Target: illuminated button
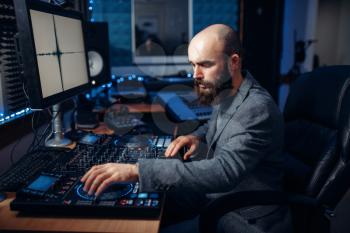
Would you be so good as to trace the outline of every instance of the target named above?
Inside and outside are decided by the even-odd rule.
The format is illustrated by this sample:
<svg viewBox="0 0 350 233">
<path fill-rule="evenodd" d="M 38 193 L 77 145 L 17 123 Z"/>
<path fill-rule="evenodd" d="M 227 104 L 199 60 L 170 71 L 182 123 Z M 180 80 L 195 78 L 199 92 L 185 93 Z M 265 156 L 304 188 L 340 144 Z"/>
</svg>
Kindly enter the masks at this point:
<svg viewBox="0 0 350 233">
<path fill-rule="evenodd" d="M 152 141 L 152 145 L 156 145 L 157 139 L 157 137 L 154 137 Z"/>
<path fill-rule="evenodd" d="M 165 146 L 166 148 L 170 145 L 171 141 L 171 137 L 167 137 L 165 140 L 164 144 L 164 148 Z"/>
<path fill-rule="evenodd" d="M 157 193 L 151 193 L 150 196 L 150 198 L 157 199 L 159 198 L 159 194 Z"/>
<path fill-rule="evenodd" d="M 148 194 L 146 193 L 139 193 L 138 196 L 138 198 L 147 198 L 148 196 Z"/>
<path fill-rule="evenodd" d="M 135 206 L 138 207 L 143 206 L 144 202 L 144 200 L 142 199 L 137 199 L 135 202 Z"/>
<path fill-rule="evenodd" d="M 146 207 L 150 207 L 152 202 L 152 200 L 151 199 L 147 199 L 146 201 L 145 199 L 144 206 Z"/>
<path fill-rule="evenodd" d="M 159 147 L 163 147 L 164 143 L 164 138 L 159 138 L 156 146 Z"/>
<path fill-rule="evenodd" d="M 159 203 L 159 201 L 157 200 L 152 200 L 152 207 L 158 207 Z"/>
</svg>

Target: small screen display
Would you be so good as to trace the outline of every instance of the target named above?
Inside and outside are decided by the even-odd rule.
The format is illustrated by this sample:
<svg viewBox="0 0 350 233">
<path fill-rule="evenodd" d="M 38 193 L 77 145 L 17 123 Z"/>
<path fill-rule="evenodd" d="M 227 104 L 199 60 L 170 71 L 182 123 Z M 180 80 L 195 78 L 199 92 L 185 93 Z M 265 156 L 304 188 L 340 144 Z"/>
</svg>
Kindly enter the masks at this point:
<svg viewBox="0 0 350 233">
<path fill-rule="evenodd" d="M 56 177 L 41 175 L 33 182 L 28 186 L 28 189 L 45 192 L 56 182 L 58 178 Z"/>
<path fill-rule="evenodd" d="M 99 137 L 100 136 L 94 135 L 89 134 L 87 135 L 86 135 L 80 139 L 80 143 L 91 145 L 93 145 L 98 141 Z"/>
</svg>

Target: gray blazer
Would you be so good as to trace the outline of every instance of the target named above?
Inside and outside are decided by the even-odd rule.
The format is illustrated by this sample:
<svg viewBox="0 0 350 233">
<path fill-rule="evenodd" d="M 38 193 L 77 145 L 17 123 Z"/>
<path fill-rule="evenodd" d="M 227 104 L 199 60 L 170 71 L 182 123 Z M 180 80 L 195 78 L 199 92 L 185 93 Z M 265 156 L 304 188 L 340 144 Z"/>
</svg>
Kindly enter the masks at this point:
<svg viewBox="0 0 350 233">
<path fill-rule="evenodd" d="M 282 172 L 283 124 L 283 118 L 278 108 L 266 90 L 260 86 L 250 74 L 246 71 L 244 79 L 236 95 L 227 99 L 219 105 L 215 107 L 210 121 L 192 133 L 200 137 L 207 142 L 208 154 L 198 154 L 192 162 L 183 162 L 179 160 L 139 160 L 140 188 L 144 191 L 154 191 L 177 190 L 190 198 L 204 194 L 209 199 L 218 197 L 228 192 L 233 192 L 257 190 L 277 190 L 281 188 Z M 277 208 L 275 207 L 260 206 L 238 210 L 239 214 L 251 218 L 263 216 Z"/>
</svg>

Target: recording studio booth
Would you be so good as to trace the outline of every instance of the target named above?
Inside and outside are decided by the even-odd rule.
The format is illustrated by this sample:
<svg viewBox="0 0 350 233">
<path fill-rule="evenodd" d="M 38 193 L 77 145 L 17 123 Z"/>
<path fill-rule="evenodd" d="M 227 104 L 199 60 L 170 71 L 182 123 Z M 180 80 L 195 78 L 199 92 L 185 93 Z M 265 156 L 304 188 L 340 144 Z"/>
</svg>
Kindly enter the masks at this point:
<svg viewBox="0 0 350 233">
<path fill-rule="evenodd" d="M 348 232 L 350 207 L 350 102 L 350 5 L 348 0 L 89 0 L 0 0 L 0 232 L 186 232 L 188 224 L 195 224 L 198 232 L 238 232 L 228 223 L 223 225 L 223 219 L 230 213 L 254 206 L 288 206 L 291 224 L 288 232 L 303 233 L 337 233 Z M 216 119 L 216 105 L 201 102 L 196 89 L 196 77 L 193 63 L 189 58 L 189 46 L 193 37 L 212 24 L 225 24 L 236 32 L 242 46 L 239 54 L 243 71 L 247 70 L 271 97 L 283 119 L 283 139 L 280 144 L 283 151 L 283 188 L 279 190 L 251 190 L 229 193 L 203 205 L 194 222 L 185 222 L 173 229 L 165 227 L 171 186 L 163 187 L 155 182 L 156 190 L 144 190 L 142 180 L 109 184 L 98 197 L 85 190 L 83 178 L 91 168 L 111 164 L 124 164 L 139 168 L 139 161 L 160 161 L 175 160 L 179 163 L 195 162 L 196 158 L 185 157 L 191 147 L 183 147 L 170 159 L 165 153 L 177 137 L 190 134 Z M 198 154 L 208 155 L 208 145 L 199 144 Z M 259 217 L 248 219 L 245 224 L 252 225 L 260 223 Z M 266 225 L 267 232 L 281 232 Z M 189 196 L 194 195 L 189 188 L 184 190 Z"/>
</svg>

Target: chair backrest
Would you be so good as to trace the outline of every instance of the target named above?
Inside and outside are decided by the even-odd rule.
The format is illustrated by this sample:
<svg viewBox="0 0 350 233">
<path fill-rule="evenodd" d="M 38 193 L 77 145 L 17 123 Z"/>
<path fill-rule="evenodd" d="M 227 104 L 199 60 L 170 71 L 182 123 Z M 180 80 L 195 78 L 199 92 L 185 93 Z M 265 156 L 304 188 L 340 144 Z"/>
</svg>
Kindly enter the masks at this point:
<svg viewBox="0 0 350 233">
<path fill-rule="evenodd" d="M 285 133 L 285 151 L 287 155 L 286 166 L 286 186 L 287 190 L 296 192 L 307 195 L 316 199 L 323 205 L 331 209 L 335 207 L 350 186 L 350 167 L 349 163 L 350 151 L 350 66 L 334 66 L 320 68 L 312 72 L 304 74 L 297 79 L 291 86 L 289 95 L 285 106 L 284 115 L 286 124 Z"/>
</svg>

